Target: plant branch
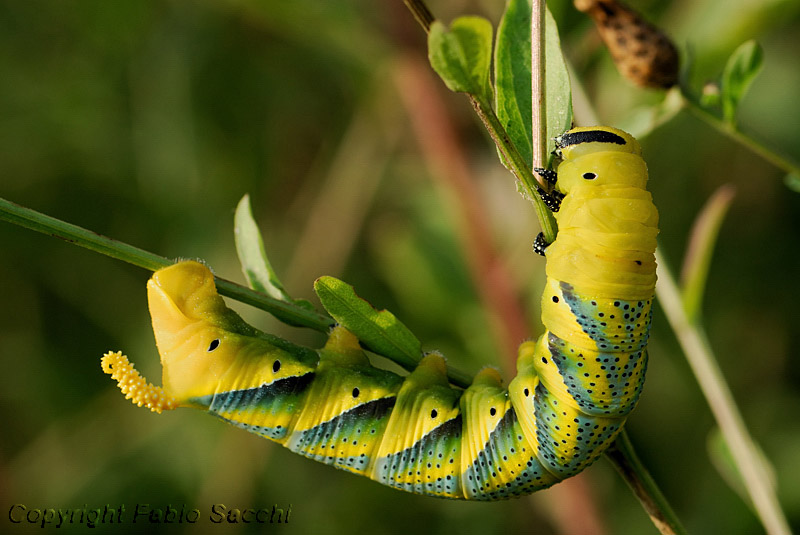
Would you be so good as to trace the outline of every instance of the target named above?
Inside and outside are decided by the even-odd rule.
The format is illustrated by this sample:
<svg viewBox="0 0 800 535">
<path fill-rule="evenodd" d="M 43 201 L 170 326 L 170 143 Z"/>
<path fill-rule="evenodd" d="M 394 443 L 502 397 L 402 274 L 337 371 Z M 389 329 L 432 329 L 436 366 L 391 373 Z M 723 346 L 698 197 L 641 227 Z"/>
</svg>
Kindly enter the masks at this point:
<svg viewBox="0 0 800 535">
<path fill-rule="evenodd" d="M 663 257 L 657 251 L 657 261 L 659 268 L 659 279 L 656 289 L 659 301 L 696 377 L 729 448 L 744 481 L 744 485 L 768 534 L 773 535 L 786 535 L 790 533 L 788 523 L 781 509 L 765 468 L 760 459 L 752 438 L 749 434 L 704 333 L 698 323 L 689 321 L 678 287 Z"/>
<path fill-rule="evenodd" d="M 427 34 L 429 32 L 431 26 L 435 19 L 425 3 L 420 0 L 404 0 L 405 4 L 412 13 L 414 17 Z"/>
<path fill-rule="evenodd" d="M 545 168 L 545 159 L 546 143 L 543 133 L 547 132 L 546 115 L 543 111 L 545 106 L 545 51 L 544 24 L 545 4 L 544 0 L 532 0 L 531 13 L 531 60 L 532 126 L 533 137 L 532 142 L 532 168 Z M 548 241 L 552 241 L 548 236 L 544 236 Z"/>
<path fill-rule="evenodd" d="M 686 531 L 656 484 L 637 456 L 624 427 L 622 431 L 604 454 L 626 482 L 637 497 L 654 524 L 663 535 L 685 535 Z"/>
<path fill-rule="evenodd" d="M 744 146 L 785 172 L 800 176 L 800 164 L 785 157 L 739 130 L 735 125 L 719 117 L 703 106 L 682 87 L 681 94 L 690 112 L 714 128 L 734 141 Z"/>
<path fill-rule="evenodd" d="M 73 244 L 151 271 L 155 271 L 173 264 L 173 260 L 110 238 L 19 205 L 0 197 L 0 221 L 6 221 L 65 241 Z M 290 325 L 310 328 L 326 334 L 335 323 L 329 316 L 269 296 L 225 279 L 215 276 L 215 283 L 220 294 L 268 312 L 281 321 Z M 466 388 L 472 381 L 472 377 L 468 374 L 448 366 L 448 379 L 452 384 Z M 403 363 L 385 356 L 411 372 L 417 364 Z"/>
<path fill-rule="evenodd" d="M 515 369 L 518 343 L 531 335 L 508 269 L 499 256 L 492 238 L 487 214 L 469 167 L 465 149 L 451 118 L 446 111 L 435 75 L 424 61 L 416 54 L 410 55 L 397 63 L 395 79 L 425 160 L 431 169 L 431 177 L 446 189 L 456 211 L 455 221 L 460 243 L 467 261 L 472 282 L 487 313 L 490 328 L 497 345 L 508 360 L 511 369 Z"/>
<path fill-rule="evenodd" d="M 65 241 L 151 271 L 157 270 L 173 264 L 173 260 L 107 237 L 0 198 L 0 219 Z M 270 313 L 280 320 L 292 325 L 307 327 L 326 333 L 333 324 L 333 320 L 316 312 L 268 296 L 222 278 L 216 277 L 217 288 L 221 294 L 253 306 Z"/>
<path fill-rule="evenodd" d="M 545 238 L 548 242 L 552 242 L 555 238 L 557 232 L 553 216 L 536 191 L 538 182 L 526 160 L 518 151 L 502 124 L 489 103 L 483 101 L 475 95 L 466 93 L 470 103 L 497 147 L 505 164 L 522 186 L 524 194 L 533 204 Z M 404 0 L 404 2 L 424 31 L 428 34 L 435 18 L 422 0 Z M 540 147 L 539 161 L 543 160 L 544 149 Z M 541 144 L 545 140 L 537 133 L 537 142 Z M 539 90 L 543 99 L 543 89 Z M 544 6 L 540 8 L 543 15 Z M 545 39 L 540 35 L 539 40 Z"/>
<path fill-rule="evenodd" d="M 555 239 L 556 231 L 552 214 L 541 199 L 536 190 L 537 181 L 524 158 L 517 150 L 494 111 L 489 106 L 482 103 L 472 95 L 468 95 L 470 102 L 499 150 L 507 166 L 518 180 L 524 190 L 524 194 L 533 204 L 545 238 L 549 243 Z"/>
</svg>

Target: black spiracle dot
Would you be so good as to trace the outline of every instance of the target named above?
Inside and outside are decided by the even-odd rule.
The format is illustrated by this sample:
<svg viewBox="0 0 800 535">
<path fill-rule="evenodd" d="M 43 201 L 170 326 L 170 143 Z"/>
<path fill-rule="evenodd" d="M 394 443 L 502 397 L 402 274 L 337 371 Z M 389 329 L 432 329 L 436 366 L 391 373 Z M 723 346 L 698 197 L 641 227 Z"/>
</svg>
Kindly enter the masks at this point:
<svg viewBox="0 0 800 535">
<path fill-rule="evenodd" d="M 360 392 L 359 388 L 355 387 L 354 389 L 353 387 L 352 396 L 354 398 L 358 398 Z"/>
<path fill-rule="evenodd" d="M 280 360 L 275 360 L 272 367 L 273 372 L 276 373 L 280 370 L 281 366 L 281 364 Z"/>
<path fill-rule="evenodd" d="M 220 344 L 220 340 L 219 339 L 215 339 L 213 340 L 212 340 L 207 350 L 209 352 L 211 352 L 218 348 Z"/>
<path fill-rule="evenodd" d="M 495 407 L 492 407 L 490 410 L 490 414 L 491 416 L 495 416 L 497 412 Z"/>
<path fill-rule="evenodd" d="M 585 172 L 587 173 L 583 173 L 582 177 L 586 180 L 593 180 L 598 177 L 597 176 L 595 173 L 589 172 Z"/>
<path fill-rule="evenodd" d="M 433 409 L 431 412 L 431 418 L 434 419 L 438 416 L 438 413 L 436 409 Z"/>
</svg>

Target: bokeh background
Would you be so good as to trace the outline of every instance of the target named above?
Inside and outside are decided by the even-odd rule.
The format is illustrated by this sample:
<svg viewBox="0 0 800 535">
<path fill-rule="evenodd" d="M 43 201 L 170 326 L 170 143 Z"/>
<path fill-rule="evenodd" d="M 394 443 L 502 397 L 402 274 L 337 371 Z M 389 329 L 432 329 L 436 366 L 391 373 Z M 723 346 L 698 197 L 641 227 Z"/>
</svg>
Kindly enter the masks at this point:
<svg viewBox="0 0 800 535">
<path fill-rule="evenodd" d="M 236 202 L 248 192 L 273 263 L 293 296 L 313 299 L 312 279 L 325 273 L 345 279 L 374 304 L 394 311 L 430 348 L 441 349 L 453 365 L 471 373 L 490 363 L 512 378 L 515 368 L 502 330 L 474 276 L 475 248 L 466 221 L 480 221 L 506 281 L 521 305 L 530 337 L 540 333 L 538 301 L 543 281 L 543 261 L 529 250 L 538 229 L 529 203 L 522 199 L 464 98 L 447 92 L 426 66 L 424 36 L 399 0 L 279 1 L 262 0 L 36 1 L 1 0 L 0 5 L 0 197 L 163 255 L 205 259 L 221 276 L 243 282 L 235 255 L 232 222 Z M 243 532 L 390 533 L 413 530 L 422 533 L 656 533 L 645 513 L 604 459 L 574 481 L 520 500 L 489 504 L 457 503 L 408 495 L 315 463 L 200 413 L 179 411 L 158 416 L 130 405 L 101 372 L 98 359 L 108 349 L 122 349 L 146 376 L 158 383 L 159 371 L 144 295 L 148 272 L 3 222 L 0 226 L 0 363 L 4 374 L 0 391 L 0 532 L 13 533 L 40 529 L 8 522 L 8 508 L 18 502 L 31 508 L 182 507 L 201 509 L 199 523 L 152 526 L 170 532 L 203 533 L 224 529 L 206 520 L 212 503 L 241 508 L 292 507 L 290 524 L 227 526 Z M 800 381 L 798 329 L 800 195 L 783 185 L 784 172 L 684 111 L 642 140 L 661 217 L 661 251 L 677 272 L 695 216 L 716 188 L 733 183 L 737 194 L 719 237 L 703 311 L 705 327 L 746 421 L 774 470 L 779 497 L 795 529 L 800 528 Z M 671 33 L 690 62 L 693 87 L 717 77 L 729 53 L 752 37 L 764 47 L 764 68 L 741 106 L 740 122 L 747 133 L 800 162 L 800 38 L 800 4 L 794 0 L 639 0 L 631 3 Z M 747 504 L 716 470 L 707 449 L 714 421 L 663 315 L 655 311 L 650 370 L 643 398 L 627 428 L 638 451 L 691 533 L 753 534 L 762 530 Z M 575 78 L 602 123 L 624 125 L 663 100 L 664 93 L 640 90 L 620 79 L 588 20 L 567 2 L 551 4 Z M 431 0 L 430 8 L 443 20 L 470 13 L 498 21 L 505 3 L 498 0 Z M 297 342 L 318 347 L 321 335 L 284 326 L 258 310 L 236 306 L 251 323 Z M 137 533 L 142 525 L 99 526 L 96 532 Z M 480 201 L 478 211 L 464 211 L 464 190 Z M 63 532 L 84 531 L 84 525 L 60 527 Z"/>
</svg>

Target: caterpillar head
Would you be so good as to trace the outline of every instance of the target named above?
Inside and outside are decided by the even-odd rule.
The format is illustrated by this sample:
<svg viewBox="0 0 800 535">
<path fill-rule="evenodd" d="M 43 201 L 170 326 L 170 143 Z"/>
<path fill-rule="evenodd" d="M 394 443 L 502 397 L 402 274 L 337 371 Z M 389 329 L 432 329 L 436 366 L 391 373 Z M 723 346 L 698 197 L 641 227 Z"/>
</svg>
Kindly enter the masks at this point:
<svg viewBox="0 0 800 535">
<path fill-rule="evenodd" d="M 559 166 L 557 187 L 563 193 L 567 193 L 576 187 L 613 186 L 628 186 L 644 188 L 647 177 L 646 165 L 641 157 L 641 146 L 631 135 L 619 129 L 604 127 L 581 127 L 572 129 L 556 139 L 556 154 L 562 158 L 562 162 Z"/>
<path fill-rule="evenodd" d="M 248 326 L 234 313 L 227 308 L 222 298 L 218 295 L 212 274 L 208 268 L 198 262 L 188 261 L 179 263 L 157 271 L 147 283 L 148 300 L 154 333 L 161 359 L 164 388 L 174 396 L 182 400 L 198 395 L 208 394 L 209 383 L 219 380 L 228 370 L 236 356 L 237 344 L 221 343 L 231 336 L 253 334 L 253 329 Z"/>
<path fill-rule="evenodd" d="M 153 328 L 162 364 L 162 388 L 148 384 L 121 355 L 109 354 L 103 359 L 103 369 L 119 381 L 120 387 L 135 404 L 146 406 L 157 412 L 178 406 L 206 406 L 209 399 L 219 392 L 251 388 L 312 372 L 318 358 L 316 352 L 299 348 L 263 333 L 245 323 L 240 316 L 228 308 L 217 291 L 212 272 L 200 262 L 184 261 L 157 271 L 147 283 L 148 299 Z"/>
</svg>

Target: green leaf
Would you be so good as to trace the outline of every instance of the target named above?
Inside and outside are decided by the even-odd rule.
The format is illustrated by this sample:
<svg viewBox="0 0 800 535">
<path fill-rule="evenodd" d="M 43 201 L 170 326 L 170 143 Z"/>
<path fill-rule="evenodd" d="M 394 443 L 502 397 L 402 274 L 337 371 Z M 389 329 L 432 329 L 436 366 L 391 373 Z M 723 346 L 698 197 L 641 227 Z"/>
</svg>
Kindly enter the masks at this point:
<svg viewBox="0 0 800 535">
<path fill-rule="evenodd" d="M 750 40 L 739 46 L 730 57 L 723 72 L 721 82 L 721 96 L 723 119 L 733 125 L 739 103 L 759 71 L 763 60 L 763 51 L 756 41 Z"/>
<path fill-rule="evenodd" d="M 531 166 L 532 160 L 532 143 L 533 135 L 531 121 L 532 108 L 531 93 L 531 0 L 510 0 L 499 26 L 495 54 L 496 112 L 514 144 Z M 555 148 L 554 138 L 570 128 L 572 120 L 571 91 L 569 75 L 561 50 L 557 26 L 550 12 L 546 9 L 545 20 L 544 52 L 545 64 L 545 109 L 546 131 L 535 135 L 544 135 L 547 141 L 546 154 L 550 154 Z"/>
<path fill-rule="evenodd" d="M 492 39 L 492 27 L 489 21 L 480 17 L 466 16 L 455 19 L 449 30 L 441 23 L 433 22 L 428 38 L 429 60 L 434 69 L 452 91 L 469 93 L 482 102 L 487 103 L 491 102 L 490 71 Z"/>
<path fill-rule="evenodd" d="M 237 253 L 245 276 L 251 288 L 255 290 L 266 294 L 276 299 L 292 303 L 293 301 L 285 291 L 283 286 L 274 271 L 268 259 L 260 232 L 253 218 L 250 204 L 249 195 L 244 195 L 237 206 L 235 213 L 234 228 Z"/>
<path fill-rule="evenodd" d="M 385 310 L 378 311 L 370 304 L 355 293 L 353 287 L 333 277 L 323 276 L 315 281 L 314 288 L 324 308 L 337 322 L 355 335 L 369 350 L 393 360 L 408 370 L 413 370 L 421 358 L 421 344 L 414 334 L 390 312 Z"/>
</svg>

